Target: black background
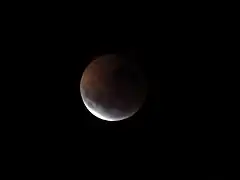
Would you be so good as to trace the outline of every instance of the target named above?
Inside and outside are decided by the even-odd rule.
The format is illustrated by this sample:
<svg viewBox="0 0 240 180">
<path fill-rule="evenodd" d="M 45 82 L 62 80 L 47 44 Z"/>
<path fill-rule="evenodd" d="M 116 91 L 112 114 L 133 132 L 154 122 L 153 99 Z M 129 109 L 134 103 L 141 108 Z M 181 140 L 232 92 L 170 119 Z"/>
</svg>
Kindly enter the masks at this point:
<svg viewBox="0 0 240 180">
<path fill-rule="evenodd" d="M 131 167 L 131 162 L 139 165 L 141 169 L 149 169 L 176 175 L 180 172 L 187 171 L 200 176 L 205 180 L 208 176 L 208 166 L 211 172 L 223 159 L 215 145 L 221 140 L 223 122 L 216 118 L 216 113 L 220 113 L 216 104 L 220 101 L 218 97 L 218 91 L 216 87 L 220 80 L 219 68 L 221 48 L 221 40 L 219 30 L 216 26 L 218 21 L 215 15 L 203 17 L 202 13 L 184 12 L 171 6 L 168 10 L 156 11 L 150 11 L 154 14 L 148 19 L 145 14 L 131 18 L 129 16 L 110 19 L 101 18 L 96 15 L 91 18 L 92 13 L 87 13 L 62 9 L 50 9 L 48 13 L 41 11 L 33 16 L 32 12 L 23 17 L 15 15 L 11 23 L 14 27 L 10 28 L 11 39 L 10 44 L 15 46 L 17 50 L 13 54 L 19 58 L 13 63 L 15 68 L 25 66 L 20 70 L 24 77 L 14 76 L 19 81 L 17 95 L 22 99 L 17 101 L 17 107 L 21 107 L 17 114 L 22 120 L 10 120 L 20 136 L 25 133 L 27 138 L 32 137 L 32 142 L 38 142 L 39 139 L 52 146 L 63 143 L 62 150 L 73 152 L 75 158 L 87 156 L 100 164 L 108 158 L 118 162 L 124 163 Z M 133 116 L 126 120 L 118 122 L 111 122 L 103 121 L 93 116 L 85 107 L 80 96 L 80 81 L 83 71 L 94 58 L 109 53 L 119 53 L 134 54 L 147 79 L 148 87 L 147 99 L 141 109 Z M 89 161 L 89 167 L 95 166 L 99 167 L 97 163 L 93 165 Z M 121 162 L 122 156 L 128 161 Z M 53 155 L 58 153 L 53 150 Z M 109 18 L 111 13 L 106 15 Z"/>
<path fill-rule="evenodd" d="M 85 15 L 69 11 L 58 13 L 49 11 L 48 15 L 38 14 L 32 17 L 26 14 L 27 18 L 16 16 L 12 36 L 16 37 L 14 45 L 19 48 L 17 55 L 23 57 L 23 61 L 18 60 L 19 64 L 24 64 L 27 70 L 25 75 L 29 80 L 25 82 L 30 88 L 25 93 L 31 96 L 31 108 L 34 115 L 28 115 L 39 120 L 31 122 L 36 128 L 40 127 L 52 132 L 56 131 L 73 133 L 82 128 L 130 128 L 145 129 L 150 132 L 154 129 L 161 134 L 168 134 L 168 136 L 192 139 L 206 137 L 206 134 L 220 132 L 221 122 L 215 119 L 218 91 L 216 87 L 221 78 L 218 67 L 221 61 L 217 54 L 221 53 L 220 34 L 216 27 L 217 21 L 213 16 L 204 17 L 197 13 L 192 16 L 188 13 L 162 11 L 160 20 L 156 17 L 153 24 L 141 17 L 134 19 L 120 16 L 113 21 L 96 17 L 87 19 Z M 142 108 L 132 117 L 127 120 L 118 122 L 109 122 L 103 121 L 91 115 L 85 107 L 81 99 L 79 87 L 82 74 L 87 65 L 95 58 L 108 53 L 114 53 L 133 54 L 142 68 L 147 79 L 148 87 L 148 92 L 146 100 Z M 17 27 L 17 33 L 14 32 Z"/>
<path fill-rule="evenodd" d="M 23 16 L 14 16 L 13 28 L 10 28 L 11 38 L 15 41 L 14 45 L 20 49 L 16 54 L 26 60 L 17 62 L 27 67 L 26 76 L 32 80 L 26 84 L 34 84 L 27 93 L 32 94 L 33 100 L 37 98 L 41 102 L 43 111 L 53 118 L 50 124 L 68 128 L 77 127 L 89 128 L 96 127 L 111 127 L 155 128 L 160 128 L 164 131 L 169 131 L 173 134 L 194 133 L 198 136 L 199 131 L 212 132 L 212 127 L 216 125 L 214 117 L 218 93 L 215 88 L 220 80 L 219 68 L 221 61 L 219 57 L 221 42 L 220 33 L 217 27 L 218 20 L 215 15 L 204 16 L 200 13 L 194 13 L 194 9 L 184 12 L 175 7 L 162 10 L 155 18 L 144 20 L 144 16 L 114 16 L 114 21 L 107 17 L 89 16 L 83 12 L 64 10 L 65 11 L 48 9 L 41 13 L 35 13 L 32 17 L 30 12 L 22 12 Z M 148 92 L 146 100 L 140 111 L 129 120 L 113 123 L 105 122 L 96 118 L 88 112 L 82 102 L 79 90 L 79 84 L 83 71 L 95 57 L 109 53 L 119 53 L 134 54 L 143 70 L 148 82 Z M 36 112 L 40 109 L 36 107 Z"/>
<path fill-rule="evenodd" d="M 95 148 L 103 154 L 105 147 L 116 149 L 107 155 L 113 156 L 115 160 L 119 159 L 123 156 L 116 157 L 114 151 L 120 153 L 116 148 L 120 146 L 120 149 L 132 149 L 126 154 L 133 153 L 132 160 L 137 162 L 143 160 L 149 163 L 157 163 L 153 159 L 153 162 L 149 162 L 148 156 L 154 159 L 156 154 L 162 156 L 162 161 L 167 163 L 164 169 L 171 166 L 171 162 L 175 162 L 175 168 L 181 171 L 182 167 L 189 166 L 184 162 L 189 161 L 197 166 L 202 166 L 203 169 L 209 166 L 214 166 L 216 162 L 209 163 L 208 156 L 213 153 L 217 157 L 217 161 L 221 161 L 218 151 L 212 151 L 211 146 L 217 142 L 216 138 L 220 121 L 218 124 L 209 111 L 214 109 L 211 105 L 214 98 L 211 91 L 212 81 L 209 69 L 212 65 L 211 54 L 208 52 L 206 42 L 194 33 L 191 34 L 182 32 L 181 36 L 163 29 L 160 38 L 154 34 L 154 38 L 141 38 L 141 41 L 131 33 L 124 36 L 121 32 L 113 40 L 103 33 L 94 38 L 89 38 L 90 43 L 82 42 L 78 43 L 73 39 L 61 42 L 61 47 L 55 51 L 61 54 L 53 65 L 54 71 L 54 80 L 50 82 L 50 87 L 55 87 L 50 97 L 52 104 L 47 111 L 52 119 L 46 118 L 49 127 L 43 127 L 50 132 L 62 136 L 72 137 L 74 142 L 80 138 L 90 143 L 93 148 L 92 157 L 96 155 L 94 151 Z M 87 65 L 96 57 L 108 53 L 125 53 L 134 54 L 138 62 L 141 66 L 147 79 L 148 85 L 148 93 L 144 104 L 140 110 L 133 116 L 127 120 L 116 122 L 109 122 L 98 119 L 87 110 L 82 101 L 79 88 L 82 74 Z M 137 158 L 139 153 L 145 151 L 147 156 L 143 155 L 140 159 Z M 204 179 L 204 169 L 200 177 Z M 214 135 L 214 141 L 211 140 L 211 135 Z M 101 143 L 107 141 L 107 145 Z M 99 146 L 97 140 L 100 139 Z M 208 150 L 204 147 L 209 146 Z M 48 99 L 45 103 L 49 103 Z"/>
<path fill-rule="evenodd" d="M 120 29 L 104 32 L 98 32 L 88 39 L 83 35 L 78 38 L 70 35 L 69 39 L 58 40 L 54 39 L 53 47 L 57 44 L 58 48 L 54 47 L 54 51 L 56 51 L 50 61 L 53 66 L 53 75 L 57 83 L 55 87 L 59 86 L 59 101 L 62 101 L 62 107 L 66 109 L 59 112 L 69 114 L 73 122 L 76 126 L 87 127 L 140 127 L 142 128 L 165 127 L 176 133 L 183 130 L 197 130 L 206 122 L 198 120 L 206 110 L 206 102 L 203 102 L 210 92 L 211 80 L 209 69 L 212 65 L 211 55 L 207 49 L 209 41 L 205 43 L 201 31 L 196 31 L 189 32 L 185 30 L 175 32 L 173 29 L 179 26 L 174 27 L 163 29 L 157 34 L 152 35 L 147 33 L 142 35 L 140 31 L 126 32 Z M 79 85 L 82 74 L 87 65 L 96 57 L 100 55 L 108 54 L 109 53 L 125 53 L 134 54 L 136 58 L 143 70 L 148 82 L 148 93 L 146 101 L 141 110 L 134 116 L 128 120 L 114 123 L 105 122 L 94 117 L 87 111 L 82 102 L 79 91 Z"/>
</svg>

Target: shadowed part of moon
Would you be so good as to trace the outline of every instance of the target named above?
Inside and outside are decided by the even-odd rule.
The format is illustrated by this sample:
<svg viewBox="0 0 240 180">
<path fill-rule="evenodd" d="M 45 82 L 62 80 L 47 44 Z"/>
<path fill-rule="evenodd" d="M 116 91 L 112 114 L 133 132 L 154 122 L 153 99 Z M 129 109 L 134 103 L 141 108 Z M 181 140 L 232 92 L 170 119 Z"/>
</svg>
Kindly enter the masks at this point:
<svg viewBox="0 0 240 180">
<path fill-rule="evenodd" d="M 142 104 L 146 94 L 145 87 L 145 82 L 143 77 L 138 68 L 130 63 L 119 57 L 115 55 L 107 55 L 99 58 L 93 61 L 85 70 L 82 77 L 80 84 L 80 92 L 84 103 L 88 110 L 95 116 L 101 119 L 109 121 L 117 121 L 125 119 L 131 116 L 136 113 Z"/>
</svg>

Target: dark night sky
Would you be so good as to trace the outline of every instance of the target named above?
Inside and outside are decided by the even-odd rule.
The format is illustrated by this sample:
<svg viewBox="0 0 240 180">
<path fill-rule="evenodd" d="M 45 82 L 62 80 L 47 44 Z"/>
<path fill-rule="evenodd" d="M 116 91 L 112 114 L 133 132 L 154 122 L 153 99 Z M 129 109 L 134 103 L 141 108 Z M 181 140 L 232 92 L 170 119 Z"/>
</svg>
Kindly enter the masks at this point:
<svg viewBox="0 0 240 180">
<path fill-rule="evenodd" d="M 65 26 L 61 29 L 57 30 L 58 25 L 50 25 L 54 27 L 46 31 L 40 29 L 42 33 L 38 37 L 41 43 L 40 48 L 35 49 L 39 54 L 39 64 L 43 66 L 45 73 L 41 75 L 46 77 L 47 81 L 53 92 L 50 92 L 54 111 L 56 116 L 63 117 L 69 119 L 66 125 L 77 127 L 110 127 L 119 128 L 123 127 L 142 128 L 159 128 L 163 131 L 167 131 L 172 132 L 169 134 L 196 133 L 202 129 L 209 131 L 208 127 L 214 124 L 213 119 L 208 122 L 208 117 L 202 118 L 209 108 L 213 100 L 211 87 L 216 81 L 210 71 L 214 64 L 213 54 L 209 52 L 209 48 L 214 40 L 213 36 L 210 37 L 211 32 L 205 32 L 203 27 L 199 28 L 197 24 L 192 23 L 191 26 L 175 19 L 174 23 L 163 22 L 162 28 L 158 29 L 151 28 L 154 31 L 144 33 L 136 27 L 114 26 L 108 27 L 95 31 L 93 27 L 89 27 L 79 32 L 81 28 L 67 21 Z M 82 73 L 86 67 L 92 60 L 96 56 L 107 54 L 108 53 L 127 53 L 134 54 L 138 62 L 142 68 L 147 79 L 148 85 L 148 93 L 146 101 L 140 111 L 128 120 L 115 123 L 109 123 L 98 119 L 91 115 L 85 107 L 82 102 L 79 90 L 79 85 Z M 211 95 L 207 105 L 205 99 Z M 59 125 L 61 126 L 66 122 L 62 120 Z"/>
<path fill-rule="evenodd" d="M 210 147 L 218 141 L 209 138 L 220 132 L 221 122 L 216 123 L 216 120 L 209 111 L 213 110 L 214 92 L 211 87 L 216 83 L 216 79 L 212 79 L 211 69 L 214 65 L 214 61 L 208 47 L 212 40 L 206 41 L 206 34 L 201 34 L 196 30 L 186 31 L 183 24 L 183 30 L 176 31 L 174 26 L 167 28 L 163 28 L 159 33 L 154 31 L 154 34 L 145 34 L 140 39 L 137 32 L 119 31 L 109 38 L 109 32 L 99 32 L 92 37 L 87 38 L 83 35 L 75 39 L 71 36 L 64 41 L 60 42 L 61 48 L 55 50 L 60 53 L 59 59 L 56 59 L 56 73 L 57 84 L 55 84 L 60 90 L 54 91 L 55 100 L 53 127 L 57 124 L 57 130 L 64 134 L 77 134 L 87 129 L 91 132 L 95 132 L 89 136 L 99 136 L 98 131 L 102 132 L 99 128 L 116 133 L 114 130 L 127 131 L 131 128 L 133 133 L 141 131 L 142 138 L 138 137 L 135 143 L 151 144 L 155 150 L 147 154 L 158 154 L 157 149 L 163 154 L 167 154 L 162 158 L 169 163 L 168 156 L 173 162 L 189 161 L 200 166 L 207 166 L 201 164 L 209 164 L 206 158 L 211 155 L 219 157 L 215 151 L 206 151 L 204 147 Z M 85 107 L 81 99 L 79 88 L 80 79 L 84 70 L 94 57 L 108 53 L 134 53 L 146 76 L 148 83 L 148 91 L 147 98 L 142 108 L 132 117 L 127 120 L 114 123 L 100 120 L 92 115 Z M 128 138 L 123 136 L 120 141 L 124 141 Z M 115 144 L 109 136 L 111 143 Z M 123 147 L 128 149 L 126 143 Z M 126 141 L 131 144 L 131 140 Z"/>
<path fill-rule="evenodd" d="M 24 22 L 21 18 L 20 24 L 16 25 L 19 29 L 18 37 L 26 42 L 26 51 L 31 52 L 28 59 L 36 59 L 32 64 L 31 72 L 40 72 L 38 76 L 40 81 L 46 84 L 35 89 L 41 90 L 40 100 L 45 99 L 46 110 L 55 119 L 62 119 L 64 120 L 53 120 L 52 125 L 57 124 L 61 127 L 65 126 L 71 129 L 71 127 L 109 127 L 158 128 L 171 134 L 196 133 L 203 129 L 207 132 L 212 128 L 214 121 L 211 114 L 207 115 L 215 98 L 215 93 L 212 87 L 216 84 L 218 80 L 212 70 L 213 68 L 217 69 L 214 56 L 217 49 L 215 45 L 217 34 L 213 27 L 213 23 L 209 17 L 208 21 L 204 21 L 202 16 L 189 16 L 183 13 L 179 16 L 175 13 L 160 13 L 163 15 L 159 23 L 144 23 L 139 20 L 132 22 L 131 20 L 122 22 L 117 19 L 110 23 L 100 19 L 89 19 L 87 22 L 83 21 L 85 16 L 75 14 L 71 12 L 67 16 L 63 13 L 59 13 L 59 15 L 53 14 L 46 16 L 35 16 L 31 22 L 31 26 L 22 32 L 21 29 L 29 25 L 29 21 Z M 94 57 L 108 53 L 134 53 L 144 72 L 148 82 L 148 93 L 147 98 L 142 108 L 138 113 L 128 120 L 117 123 L 108 123 L 97 119 L 87 111 L 82 102 L 79 91 L 79 85 L 82 74 L 87 65 L 91 62 Z M 21 33 L 26 33 L 29 37 L 28 42 L 24 37 Z M 25 43 L 18 46 L 24 47 Z M 33 81 L 38 82 L 35 77 Z M 65 119 L 69 119 L 66 123 Z"/>
<path fill-rule="evenodd" d="M 217 97 L 217 92 L 214 87 L 219 81 L 215 56 L 219 49 L 214 44 L 217 40 L 217 33 L 212 26 L 212 21 L 203 21 L 198 17 L 193 16 L 181 17 L 177 14 L 168 13 L 159 20 L 154 21 L 155 23 L 144 24 L 141 19 L 138 23 L 126 22 L 120 25 L 117 20 L 111 23 L 100 20 L 91 21 L 87 20 L 86 24 L 70 13 L 72 18 L 66 18 L 66 14 L 60 17 L 55 15 L 49 16 L 44 21 L 42 16 L 31 21 L 31 26 L 23 31 L 29 36 L 29 40 L 19 32 L 19 40 L 17 46 L 23 47 L 24 51 L 19 52 L 18 56 L 28 57 L 31 61 L 26 63 L 30 72 L 25 74 L 29 79 L 29 74 L 34 74 L 27 83 L 30 89 L 23 88 L 31 97 L 29 102 L 30 108 L 26 108 L 28 120 L 16 122 L 16 129 L 20 126 L 42 137 L 44 136 L 52 142 L 61 141 L 71 144 L 77 144 L 75 149 L 80 150 L 80 139 L 90 142 L 99 150 L 102 146 L 94 143 L 101 132 L 112 132 L 111 136 L 107 136 L 111 146 L 119 143 L 123 144 L 127 141 L 123 148 L 128 150 L 133 147 L 132 151 L 138 160 L 157 161 L 152 164 L 163 162 L 162 166 L 170 171 L 172 165 L 177 166 L 173 170 L 184 168 L 184 163 L 188 163 L 186 167 L 195 168 L 195 164 L 202 168 L 212 165 L 208 157 L 216 156 L 217 161 L 221 161 L 219 153 L 212 148 L 218 140 L 222 130 L 222 122 L 215 117 Z M 134 54 L 146 77 L 148 85 L 148 93 L 145 103 L 137 113 L 129 119 L 118 122 L 111 122 L 103 121 L 95 117 L 85 108 L 80 95 L 80 80 L 84 70 L 94 57 L 109 53 L 127 53 Z M 21 21 L 20 25 L 16 25 L 16 29 L 27 26 Z M 120 138 L 113 136 L 117 132 L 121 132 Z M 159 156 L 161 160 L 156 160 L 155 154 Z M 128 136 L 129 128 L 133 135 Z M 138 156 L 137 151 L 143 152 Z M 139 145 L 144 148 L 138 150 Z M 26 45 L 19 42 L 25 41 Z M 204 26 L 199 25 L 204 22 Z M 138 136 L 132 139 L 134 135 Z"/>
<path fill-rule="evenodd" d="M 196 31 L 188 32 L 184 30 L 176 32 L 173 27 L 169 28 L 162 28 L 161 33 L 149 34 L 145 34 L 141 39 L 133 32 L 120 32 L 111 37 L 106 32 L 99 33 L 92 37 L 84 39 L 83 35 L 75 39 L 71 36 L 61 41 L 55 50 L 59 55 L 54 61 L 53 65 L 54 71 L 54 86 L 56 89 L 53 93 L 54 100 L 53 104 L 55 116 L 59 117 L 60 121 L 57 119 L 53 121 L 53 126 L 57 122 L 61 128 L 66 128 L 70 133 L 73 128 L 77 132 L 79 128 L 108 128 L 112 129 L 133 128 L 143 129 L 150 132 L 154 129 L 159 134 L 163 136 L 167 134 L 169 138 L 174 138 L 185 139 L 195 142 L 195 139 L 200 139 L 206 137 L 206 134 L 211 134 L 220 131 L 221 122 L 216 123 L 216 119 L 214 119 L 210 110 L 214 111 L 213 104 L 215 93 L 211 87 L 218 81 L 213 78 L 210 70 L 214 65 L 214 60 L 209 52 L 207 44 L 211 44 L 211 41 L 205 41 L 207 36 Z M 81 99 L 79 88 L 80 79 L 84 70 L 94 57 L 108 53 L 120 53 L 133 53 L 143 70 L 148 82 L 148 92 L 146 100 L 141 109 L 132 117 L 127 120 L 118 122 L 108 122 L 100 120 L 91 114 L 85 107 Z"/>
</svg>

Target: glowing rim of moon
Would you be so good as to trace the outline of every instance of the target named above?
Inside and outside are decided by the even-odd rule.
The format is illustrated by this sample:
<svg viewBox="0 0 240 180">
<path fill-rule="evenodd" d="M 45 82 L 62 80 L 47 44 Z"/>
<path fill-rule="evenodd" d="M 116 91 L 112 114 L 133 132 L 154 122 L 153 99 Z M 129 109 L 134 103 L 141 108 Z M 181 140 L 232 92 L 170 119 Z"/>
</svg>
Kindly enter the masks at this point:
<svg viewBox="0 0 240 180">
<path fill-rule="evenodd" d="M 85 103 L 84 97 L 82 95 L 81 90 L 80 93 L 84 104 L 89 111 L 95 116 L 100 119 L 108 121 L 118 121 L 123 120 L 129 118 L 134 115 L 137 111 L 133 112 L 127 116 L 124 116 L 120 118 L 112 118 L 104 116 L 100 113 L 90 107 L 89 106 L 87 103 L 86 101 Z"/>
<path fill-rule="evenodd" d="M 106 121 L 119 121 L 129 118 L 135 114 L 138 110 L 139 108 L 135 111 L 126 116 L 121 117 L 117 118 L 107 117 L 107 115 L 105 116 L 100 113 L 89 106 L 87 102 L 83 99 L 85 99 L 85 97 L 83 97 L 81 90 L 81 82 L 80 84 L 80 93 L 84 104 L 90 113 L 91 113 L 98 118 Z"/>
</svg>

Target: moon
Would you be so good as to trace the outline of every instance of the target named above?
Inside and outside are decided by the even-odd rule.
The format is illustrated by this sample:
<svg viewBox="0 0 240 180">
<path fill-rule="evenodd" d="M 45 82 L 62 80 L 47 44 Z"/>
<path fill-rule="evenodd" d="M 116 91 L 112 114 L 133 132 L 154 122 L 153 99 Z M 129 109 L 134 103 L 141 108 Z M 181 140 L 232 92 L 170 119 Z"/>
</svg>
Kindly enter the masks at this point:
<svg viewBox="0 0 240 180">
<path fill-rule="evenodd" d="M 146 95 L 146 81 L 144 76 L 139 66 L 126 56 L 119 55 L 113 54 L 108 54 L 99 57 L 93 60 L 86 68 L 83 73 L 80 83 L 80 93 L 84 104 L 89 111 L 95 116 L 103 120 L 110 121 L 118 121 L 126 119 L 134 115 L 140 108 L 144 102 Z"/>
</svg>

